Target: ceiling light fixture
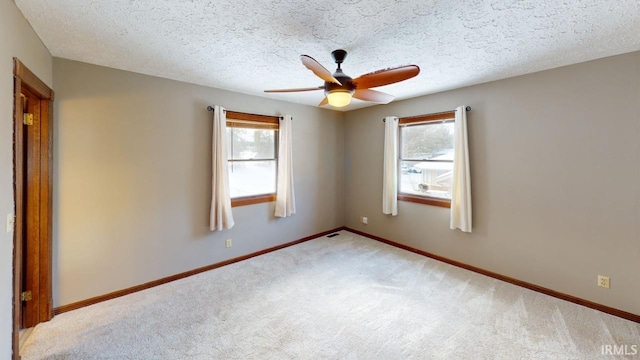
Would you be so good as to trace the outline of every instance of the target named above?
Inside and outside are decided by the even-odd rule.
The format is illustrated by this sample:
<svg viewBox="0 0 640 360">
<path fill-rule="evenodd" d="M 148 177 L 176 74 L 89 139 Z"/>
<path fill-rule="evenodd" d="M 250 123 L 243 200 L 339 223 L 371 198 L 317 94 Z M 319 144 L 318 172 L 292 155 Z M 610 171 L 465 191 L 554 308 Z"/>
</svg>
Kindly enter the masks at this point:
<svg viewBox="0 0 640 360">
<path fill-rule="evenodd" d="M 336 89 L 331 91 L 327 95 L 327 100 L 329 104 L 334 107 L 343 107 L 349 105 L 351 100 L 353 90 L 351 91 L 344 89 Z"/>
</svg>

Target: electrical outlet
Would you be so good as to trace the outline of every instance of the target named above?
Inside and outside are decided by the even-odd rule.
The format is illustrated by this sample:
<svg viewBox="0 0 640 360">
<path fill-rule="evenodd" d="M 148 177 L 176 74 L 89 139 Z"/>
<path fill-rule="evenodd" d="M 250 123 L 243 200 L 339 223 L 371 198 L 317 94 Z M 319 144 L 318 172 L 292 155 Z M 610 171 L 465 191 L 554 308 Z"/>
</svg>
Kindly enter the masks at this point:
<svg viewBox="0 0 640 360">
<path fill-rule="evenodd" d="M 9 214 L 7 214 L 6 221 L 6 231 L 7 233 L 11 233 L 14 229 L 15 223 L 15 216 L 11 213 Z"/>
<path fill-rule="evenodd" d="M 610 278 L 606 276 L 598 275 L 598 285 L 599 287 L 603 287 L 609 289 L 610 287 Z"/>
<path fill-rule="evenodd" d="M 225 247 L 228 248 L 230 248 L 232 245 L 232 241 L 231 239 L 227 239 L 225 243 Z"/>
<path fill-rule="evenodd" d="M 361 216 L 361 222 L 364 224 L 368 224 L 368 218 L 363 216 L 362 218 Z"/>
</svg>

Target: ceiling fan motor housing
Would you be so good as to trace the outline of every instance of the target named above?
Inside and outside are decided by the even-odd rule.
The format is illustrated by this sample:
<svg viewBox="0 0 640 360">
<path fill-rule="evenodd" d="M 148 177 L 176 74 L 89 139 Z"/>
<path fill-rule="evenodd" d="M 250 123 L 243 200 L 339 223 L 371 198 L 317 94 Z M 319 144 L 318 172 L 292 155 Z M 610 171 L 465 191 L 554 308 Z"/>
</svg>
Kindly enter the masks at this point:
<svg viewBox="0 0 640 360">
<path fill-rule="evenodd" d="M 339 69 L 332 75 L 343 85 L 331 82 L 325 82 L 325 95 L 333 91 L 343 91 L 348 92 L 352 94 L 355 90 L 356 87 L 352 80 L 352 78 L 346 75 Z"/>
</svg>

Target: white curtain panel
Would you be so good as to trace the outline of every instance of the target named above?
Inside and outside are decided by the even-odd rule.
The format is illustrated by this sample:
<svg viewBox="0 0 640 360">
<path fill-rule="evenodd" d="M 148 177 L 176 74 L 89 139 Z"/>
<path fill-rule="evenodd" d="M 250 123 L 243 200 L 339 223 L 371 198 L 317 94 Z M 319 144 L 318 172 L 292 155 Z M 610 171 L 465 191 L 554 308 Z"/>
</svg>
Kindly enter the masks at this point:
<svg viewBox="0 0 640 360">
<path fill-rule="evenodd" d="M 212 197 L 211 202 L 210 225 L 211 231 L 219 231 L 232 228 L 234 224 L 232 212 L 229 185 L 227 153 L 226 136 L 226 118 L 225 109 L 216 105 L 214 108 L 212 150 Z"/>
<path fill-rule="evenodd" d="M 452 187 L 452 195 L 450 212 L 450 229 L 459 229 L 465 232 L 472 232 L 472 211 L 471 188 L 468 142 L 467 121 L 465 106 L 461 106 L 456 109 L 454 132 L 454 157 Z"/>
<path fill-rule="evenodd" d="M 396 117 L 389 116 L 385 118 L 384 158 L 383 173 L 383 213 L 395 216 L 397 215 L 397 173 L 398 168 L 397 164 L 398 158 L 398 118 Z"/>
<path fill-rule="evenodd" d="M 293 172 L 292 145 L 292 116 L 286 115 L 280 120 L 279 133 L 279 145 L 278 158 L 277 181 L 277 188 L 275 210 L 275 217 L 286 217 L 295 214 L 295 198 Z"/>
</svg>

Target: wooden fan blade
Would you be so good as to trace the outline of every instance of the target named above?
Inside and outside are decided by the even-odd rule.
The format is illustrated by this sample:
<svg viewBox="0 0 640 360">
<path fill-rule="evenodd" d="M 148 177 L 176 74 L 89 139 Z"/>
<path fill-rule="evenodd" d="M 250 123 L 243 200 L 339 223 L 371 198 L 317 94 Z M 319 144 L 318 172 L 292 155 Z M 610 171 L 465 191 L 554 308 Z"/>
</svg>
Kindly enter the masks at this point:
<svg viewBox="0 0 640 360">
<path fill-rule="evenodd" d="M 366 101 L 370 101 L 378 103 L 386 104 L 390 102 L 394 99 L 394 96 L 386 93 L 374 90 L 368 89 L 356 89 L 352 97 L 357 99 Z"/>
<path fill-rule="evenodd" d="M 392 84 L 398 82 L 409 79 L 419 74 L 420 70 L 418 66 L 414 65 L 408 65 L 395 68 L 385 69 L 365 74 L 353 80 L 353 81 L 358 89 L 364 89 Z"/>
<path fill-rule="evenodd" d="M 303 64 L 317 76 L 326 82 L 330 82 L 335 83 L 342 85 L 335 77 L 333 77 L 332 73 L 311 57 L 307 55 L 301 55 L 300 57 Z"/>
<path fill-rule="evenodd" d="M 318 104 L 318 107 L 320 107 L 328 104 L 328 98 L 325 96 L 323 100 Z"/>
<path fill-rule="evenodd" d="M 320 90 L 324 89 L 324 85 L 319 87 L 302 88 L 292 89 L 278 89 L 268 90 L 264 90 L 264 92 L 269 93 L 273 93 L 300 92 L 309 91 Z"/>
</svg>

